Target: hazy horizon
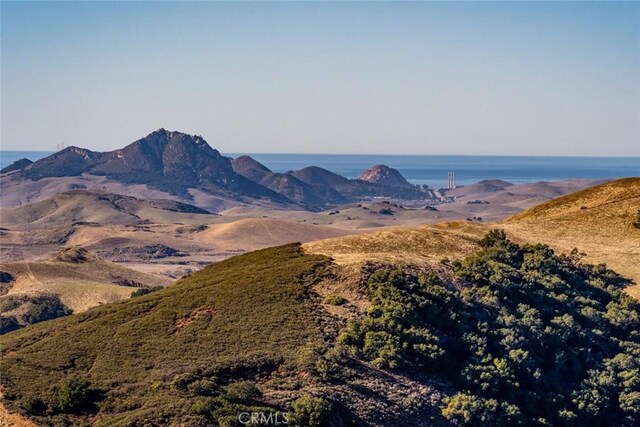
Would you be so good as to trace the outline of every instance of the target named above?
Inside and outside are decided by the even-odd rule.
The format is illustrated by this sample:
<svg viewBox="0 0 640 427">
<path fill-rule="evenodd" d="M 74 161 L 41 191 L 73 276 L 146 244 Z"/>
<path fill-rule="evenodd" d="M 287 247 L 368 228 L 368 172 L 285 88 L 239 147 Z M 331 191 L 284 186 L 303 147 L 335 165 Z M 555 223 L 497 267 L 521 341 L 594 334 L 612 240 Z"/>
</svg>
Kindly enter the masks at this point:
<svg viewBox="0 0 640 427">
<path fill-rule="evenodd" d="M 60 142 L 103 152 L 122 147 L 161 127 L 202 136 L 222 153 L 539 156 L 640 157 L 640 3 L 257 3 L 1 2 L 2 66 L 2 150 L 53 151 Z"/>
<path fill-rule="evenodd" d="M 413 154 L 393 153 L 354 153 L 346 152 L 342 153 L 328 152 L 252 152 L 231 152 L 218 150 L 223 156 L 262 155 L 285 156 L 289 155 L 296 156 L 390 156 L 403 157 L 412 156 L 425 157 L 429 156 L 438 157 L 522 157 L 577 158 L 640 158 L 640 155 L 581 155 L 577 154 L 573 155 L 546 155 L 542 154 L 538 155 L 520 154 L 474 154 L 456 153 L 450 154 L 444 153 L 440 154 L 424 153 Z M 0 153 L 6 152 L 17 153 L 48 153 L 53 154 L 57 150 L 36 150 L 28 149 L 24 150 L 8 149 L 1 149 Z M 73 145 L 65 145 L 65 149 Z M 86 148 L 88 147 L 78 146 L 80 148 Z M 118 147 L 113 149 L 114 150 L 123 147 Z M 106 151 L 112 151 L 112 149 L 107 149 Z M 214 145 L 212 148 L 217 149 Z"/>
</svg>

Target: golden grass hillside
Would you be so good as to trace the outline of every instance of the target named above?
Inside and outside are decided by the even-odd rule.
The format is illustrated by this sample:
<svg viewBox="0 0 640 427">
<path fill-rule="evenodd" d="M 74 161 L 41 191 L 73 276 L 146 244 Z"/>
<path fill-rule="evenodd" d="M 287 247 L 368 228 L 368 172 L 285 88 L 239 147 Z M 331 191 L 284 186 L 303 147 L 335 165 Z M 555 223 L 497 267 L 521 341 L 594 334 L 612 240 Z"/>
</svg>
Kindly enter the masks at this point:
<svg viewBox="0 0 640 427">
<path fill-rule="evenodd" d="M 390 263 L 399 262 L 408 264 L 425 265 L 436 263 L 444 258 L 455 259 L 461 259 L 478 250 L 476 241 L 485 234 L 488 228 L 481 224 L 460 222 L 452 222 L 433 225 L 426 225 L 418 227 L 400 227 L 337 238 L 321 240 L 307 243 L 302 246 L 307 252 L 326 255 L 331 257 L 340 265 L 359 265 L 369 261 Z"/>
<path fill-rule="evenodd" d="M 81 312 L 95 306 L 129 298 L 132 292 L 138 287 L 166 286 L 172 281 L 167 277 L 151 275 L 127 268 L 100 258 L 81 248 L 68 248 L 63 250 L 56 256 L 48 261 L 5 263 L 0 264 L 0 270 L 11 274 L 16 279 L 9 284 L 10 288 L 7 295 L 17 295 L 21 294 L 34 295 L 49 293 L 58 295 L 63 303 L 75 312 Z"/>
<path fill-rule="evenodd" d="M 640 243 L 640 229 L 633 226 L 640 209 L 640 178 L 627 178 L 599 185 L 549 201 L 518 214 L 503 222 L 482 224 L 463 222 L 448 222 L 417 227 L 399 227 L 349 236 L 310 242 L 303 245 L 306 251 L 331 256 L 339 264 L 356 268 L 368 261 L 392 263 L 396 262 L 419 265 L 433 265 L 444 258 L 461 259 L 477 250 L 476 241 L 491 228 L 504 228 L 511 238 L 522 243 L 546 243 L 560 253 L 569 253 L 574 247 L 586 254 L 585 262 L 598 264 L 602 263 L 637 283 L 627 289 L 630 294 L 640 298 Z"/>
<path fill-rule="evenodd" d="M 581 252 L 586 253 L 585 262 L 596 263 L 606 263 L 610 268 L 635 281 L 636 285 L 629 288 L 629 292 L 637 297 L 640 295 L 640 230 L 632 225 L 640 210 L 640 178 L 626 178 L 603 184 L 555 199 L 513 216 L 499 225 L 508 232 L 525 240 L 546 243 L 558 251 L 569 252 L 575 247 Z"/>
<path fill-rule="evenodd" d="M 332 237 L 342 236 L 350 232 L 324 226 L 307 224 L 277 219 L 261 218 L 252 218 L 250 219 L 243 219 L 229 223 L 212 225 L 206 230 L 197 234 L 193 239 L 200 243 L 209 244 L 222 248 L 228 247 L 249 250 L 295 242 L 305 242 Z"/>
<path fill-rule="evenodd" d="M 1 213 L 3 227 L 12 230 L 32 231 L 36 229 L 47 229 L 53 226 L 67 225 L 79 222 L 87 222 L 104 225 L 129 225 L 151 223 L 204 223 L 216 220 L 216 215 L 211 214 L 199 208 L 172 200 L 145 200 L 119 194 L 113 194 L 101 191 L 74 190 L 57 194 L 52 197 L 31 203 L 2 209 Z"/>
</svg>

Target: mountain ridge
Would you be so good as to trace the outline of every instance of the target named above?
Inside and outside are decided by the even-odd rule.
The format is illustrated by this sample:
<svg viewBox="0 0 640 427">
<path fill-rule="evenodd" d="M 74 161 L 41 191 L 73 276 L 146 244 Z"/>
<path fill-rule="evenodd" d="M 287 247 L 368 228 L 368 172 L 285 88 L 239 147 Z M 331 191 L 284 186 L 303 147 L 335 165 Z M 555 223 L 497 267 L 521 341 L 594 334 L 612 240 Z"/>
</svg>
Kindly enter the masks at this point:
<svg viewBox="0 0 640 427">
<path fill-rule="evenodd" d="M 5 168 L 2 180 L 14 186 L 24 182 L 26 187 L 33 187 L 33 182 L 43 184 L 56 179 L 64 186 L 64 181 L 85 178 L 121 184 L 121 191 L 127 192 L 126 187 L 145 185 L 152 190 L 162 191 L 210 210 L 217 206 L 228 207 L 229 202 L 248 205 L 269 203 L 280 209 L 301 208 L 312 211 L 373 197 L 397 197 L 417 200 L 430 198 L 431 194 L 421 191 L 419 187 L 411 185 L 398 171 L 381 164 L 363 173 L 374 174 L 365 180 L 347 178 L 319 166 L 309 166 L 299 170 L 282 173 L 274 172 L 249 156 L 241 156 L 236 159 L 223 156 L 199 135 L 193 135 L 161 128 L 119 149 L 103 152 L 99 152 L 74 146 L 67 147 L 35 162 L 19 161 Z M 67 183 L 67 189 L 77 188 L 85 184 Z M 197 197 L 196 192 L 204 192 L 204 197 Z M 15 193 L 28 193 L 18 188 Z M 211 201 L 209 195 L 221 201 Z"/>
<path fill-rule="evenodd" d="M 30 164 L 10 175 L 11 180 L 15 181 L 20 179 L 36 181 L 54 177 L 73 177 L 85 174 L 101 176 L 127 184 L 144 184 L 174 194 L 189 198 L 188 189 L 195 188 L 217 195 L 225 195 L 238 198 L 266 198 L 283 205 L 294 204 L 290 199 L 236 173 L 232 168 L 231 161 L 214 149 L 199 135 L 194 136 L 161 128 L 138 140 L 120 149 L 104 152 L 99 152 L 72 146 Z"/>
</svg>

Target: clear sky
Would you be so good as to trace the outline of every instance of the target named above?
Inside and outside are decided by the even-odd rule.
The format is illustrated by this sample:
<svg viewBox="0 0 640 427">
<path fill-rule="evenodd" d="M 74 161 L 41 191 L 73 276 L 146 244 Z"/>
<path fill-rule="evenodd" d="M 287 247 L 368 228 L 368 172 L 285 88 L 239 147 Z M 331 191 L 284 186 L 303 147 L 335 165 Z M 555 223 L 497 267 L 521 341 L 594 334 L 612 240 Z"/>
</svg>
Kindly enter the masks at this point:
<svg viewBox="0 0 640 427">
<path fill-rule="evenodd" d="M 513 3 L 306 3 L 38 2 L 1 2 L 2 150 L 54 150 L 59 141 L 96 150 L 117 149 L 161 127 L 202 135 L 221 152 L 251 152 L 544 155 L 640 155 L 640 3 Z"/>
</svg>

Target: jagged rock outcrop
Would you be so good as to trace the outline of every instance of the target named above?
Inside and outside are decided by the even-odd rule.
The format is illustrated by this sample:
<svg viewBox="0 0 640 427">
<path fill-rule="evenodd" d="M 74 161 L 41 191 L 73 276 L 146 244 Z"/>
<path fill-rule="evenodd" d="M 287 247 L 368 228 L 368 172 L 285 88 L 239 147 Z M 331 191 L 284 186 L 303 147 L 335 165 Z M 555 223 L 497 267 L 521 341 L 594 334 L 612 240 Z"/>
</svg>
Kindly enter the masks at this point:
<svg viewBox="0 0 640 427">
<path fill-rule="evenodd" d="M 397 169 L 391 168 L 385 165 L 376 165 L 362 172 L 358 177 L 359 180 L 379 185 L 390 187 L 409 188 L 414 186 L 406 180 Z"/>
</svg>

